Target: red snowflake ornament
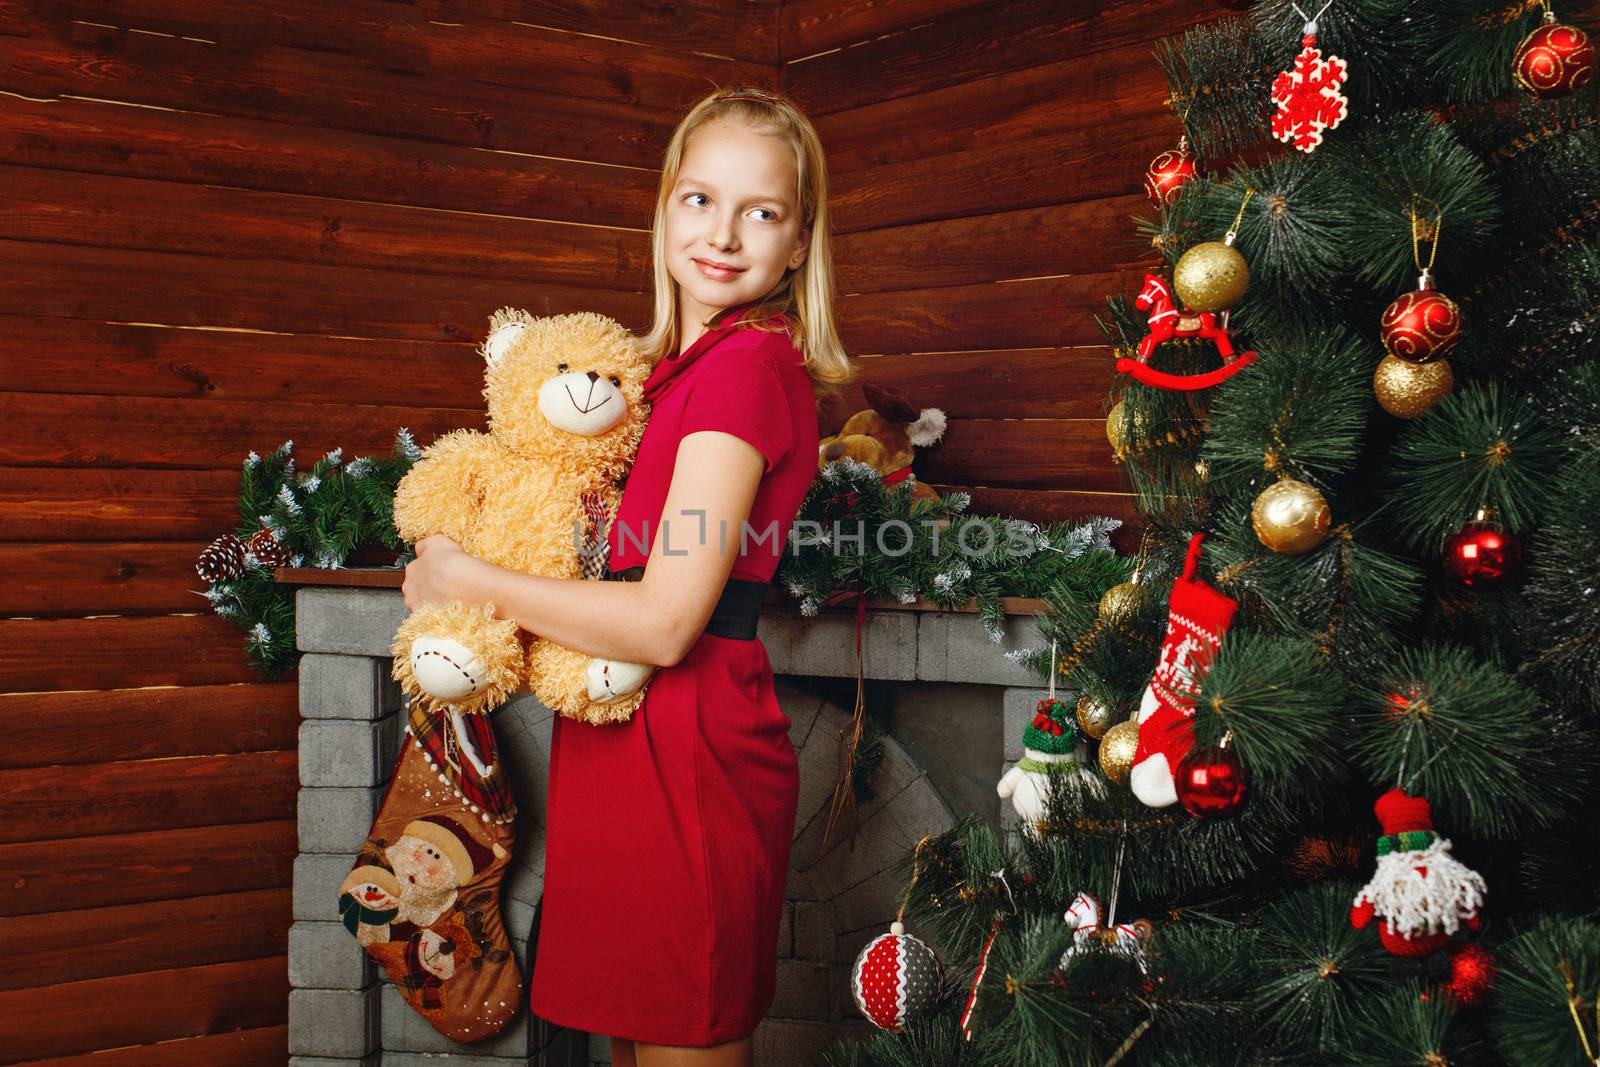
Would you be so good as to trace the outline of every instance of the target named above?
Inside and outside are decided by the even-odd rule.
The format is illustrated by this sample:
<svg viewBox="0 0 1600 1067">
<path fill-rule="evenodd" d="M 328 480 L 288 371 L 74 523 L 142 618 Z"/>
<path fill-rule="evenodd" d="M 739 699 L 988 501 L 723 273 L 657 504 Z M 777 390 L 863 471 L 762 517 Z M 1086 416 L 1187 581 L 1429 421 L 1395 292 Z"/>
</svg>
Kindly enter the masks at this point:
<svg viewBox="0 0 1600 1067">
<path fill-rule="evenodd" d="M 1303 39 L 1303 49 L 1295 59 L 1293 70 L 1278 73 L 1270 94 L 1278 109 L 1271 118 L 1271 129 L 1274 137 L 1308 153 L 1322 143 L 1324 130 L 1335 128 L 1347 115 L 1348 99 L 1338 91 L 1347 76 L 1347 65 L 1341 58 L 1330 55 L 1324 59 L 1316 46 L 1316 35 L 1308 32 Z"/>
</svg>

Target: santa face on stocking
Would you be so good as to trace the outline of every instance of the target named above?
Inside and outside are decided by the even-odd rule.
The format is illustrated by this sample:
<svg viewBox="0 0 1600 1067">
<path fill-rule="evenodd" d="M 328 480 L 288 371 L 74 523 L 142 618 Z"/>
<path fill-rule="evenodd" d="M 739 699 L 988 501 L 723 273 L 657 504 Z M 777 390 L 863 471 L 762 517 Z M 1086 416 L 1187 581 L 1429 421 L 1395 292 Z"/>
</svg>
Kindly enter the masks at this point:
<svg viewBox="0 0 1600 1067">
<path fill-rule="evenodd" d="M 476 870 L 487 866 L 492 857 L 503 850 L 493 852 L 475 839 L 462 825 L 444 815 L 432 815 L 407 823 L 400 838 L 384 852 L 400 889 L 400 919 L 427 927 L 455 903 L 459 888 L 471 882 Z"/>
<path fill-rule="evenodd" d="M 400 884 L 400 919 L 425 927 L 453 904 L 459 884 L 453 866 L 428 843 L 416 838 L 407 836 L 400 839 L 384 853 L 395 871 Z"/>
</svg>

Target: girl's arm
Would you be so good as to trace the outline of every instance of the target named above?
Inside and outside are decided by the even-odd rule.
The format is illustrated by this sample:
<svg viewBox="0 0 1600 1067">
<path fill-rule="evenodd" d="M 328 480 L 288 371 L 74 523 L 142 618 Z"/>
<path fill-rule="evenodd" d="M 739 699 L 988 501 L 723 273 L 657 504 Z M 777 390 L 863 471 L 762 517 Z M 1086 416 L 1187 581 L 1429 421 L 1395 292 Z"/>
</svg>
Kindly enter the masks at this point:
<svg viewBox="0 0 1600 1067">
<path fill-rule="evenodd" d="M 644 576 L 639 582 L 570 580 L 522 574 L 457 552 L 458 576 L 449 580 L 463 602 L 495 604 L 497 616 L 558 644 L 596 657 L 666 666 L 676 664 L 696 642 L 710 618 L 740 550 L 741 535 L 766 465 L 762 453 L 746 440 L 723 431 L 705 430 L 686 434 L 680 442 L 659 528 L 627 531 L 636 541 L 648 535 L 653 541 Z"/>
</svg>

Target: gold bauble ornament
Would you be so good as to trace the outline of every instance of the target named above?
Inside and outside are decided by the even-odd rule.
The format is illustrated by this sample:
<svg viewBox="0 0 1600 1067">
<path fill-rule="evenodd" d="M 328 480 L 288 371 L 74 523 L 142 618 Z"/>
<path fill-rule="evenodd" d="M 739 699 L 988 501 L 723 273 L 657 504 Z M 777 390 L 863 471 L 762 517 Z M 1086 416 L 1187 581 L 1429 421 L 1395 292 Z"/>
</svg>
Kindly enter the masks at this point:
<svg viewBox="0 0 1600 1067">
<path fill-rule="evenodd" d="M 1108 413 L 1106 424 L 1106 436 L 1115 453 L 1119 458 L 1127 455 L 1130 436 L 1136 442 L 1144 438 L 1148 422 L 1147 416 L 1142 412 L 1136 413 L 1130 418 L 1127 412 L 1125 401 L 1119 400 Z"/>
<path fill-rule="evenodd" d="M 1374 373 L 1373 386 L 1378 402 L 1390 414 L 1403 419 L 1419 418 L 1452 391 L 1453 375 L 1449 362 L 1441 359 L 1426 363 L 1416 363 L 1386 354 Z"/>
<path fill-rule="evenodd" d="M 1325 537 L 1331 521 L 1331 512 L 1325 499 L 1316 488 L 1306 483 L 1286 478 L 1269 487 L 1256 498 L 1251 511 L 1252 524 L 1260 542 L 1273 551 L 1290 555 L 1302 553 L 1320 544 Z"/>
<path fill-rule="evenodd" d="M 1126 445 L 1125 428 L 1126 411 L 1124 402 L 1119 400 L 1111 409 L 1107 416 L 1106 423 L 1106 435 L 1114 454 L 1120 456 L 1124 454 Z"/>
<path fill-rule="evenodd" d="M 1118 785 L 1126 784 L 1130 777 L 1134 755 L 1138 744 L 1139 730 L 1138 723 L 1132 719 L 1110 726 L 1100 742 L 1098 757 L 1099 766 L 1107 778 Z"/>
<path fill-rule="evenodd" d="M 1089 737 L 1097 740 L 1103 738 L 1114 722 L 1114 710 L 1103 701 L 1084 693 L 1079 698 L 1076 705 L 1076 721 L 1081 731 Z"/>
<path fill-rule="evenodd" d="M 1123 625 L 1130 621 L 1138 610 L 1141 594 L 1140 586 L 1133 582 L 1123 582 L 1108 588 L 1102 596 L 1098 608 L 1099 621 L 1108 626 L 1116 626 Z"/>
<path fill-rule="evenodd" d="M 1229 240 L 1205 242 L 1192 247 L 1179 258 L 1173 273 L 1173 288 L 1187 310 L 1194 312 L 1219 312 L 1230 308 L 1244 295 L 1249 283 L 1249 270 L 1245 259 Z"/>
</svg>

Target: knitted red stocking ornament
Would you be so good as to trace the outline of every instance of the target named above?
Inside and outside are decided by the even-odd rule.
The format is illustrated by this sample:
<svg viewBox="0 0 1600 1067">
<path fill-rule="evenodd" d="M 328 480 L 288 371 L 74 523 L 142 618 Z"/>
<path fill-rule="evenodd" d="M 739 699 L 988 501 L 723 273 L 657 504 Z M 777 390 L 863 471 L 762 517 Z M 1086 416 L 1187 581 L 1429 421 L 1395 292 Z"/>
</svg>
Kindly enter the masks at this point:
<svg viewBox="0 0 1600 1067">
<path fill-rule="evenodd" d="M 1160 656 L 1138 711 L 1139 734 L 1130 777 L 1131 790 L 1146 806 L 1167 807 L 1177 802 L 1174 773 L 1179 762 L 1193 746 L 1193 718 L 1196 695 L 1237 610 L 1237 603 L 1195 576 L 1204 534 L 1199 532 L 1191 538 L 1181 578 L 1173 584 L 1169 601 L 1169 620 Z"/>
</svg>

